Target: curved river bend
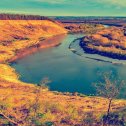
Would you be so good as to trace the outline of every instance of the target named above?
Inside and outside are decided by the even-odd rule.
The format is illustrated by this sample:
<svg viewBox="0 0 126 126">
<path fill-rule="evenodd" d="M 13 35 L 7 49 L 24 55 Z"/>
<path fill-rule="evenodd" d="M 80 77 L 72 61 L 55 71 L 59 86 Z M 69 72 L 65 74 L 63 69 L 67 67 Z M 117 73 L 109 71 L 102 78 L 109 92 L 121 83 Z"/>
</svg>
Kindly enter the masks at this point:
<svg viewBox="0 0 126 126">
<path fill-rule="evenodd" d="M 71 42 L 74 40 L 83 36 L 82 34 L 70 34 L 66 36 L 58 36 L 57 38 L 50 40 L 53 41 L 59 41 L 61 44 L 58 46 L 51 48 L 46 49 L 38 50 L 38 52 L 29 55 L 23 58 L 18 60 L 14 63 L 12 65 L 20 75 L 20 79 L 23 81 L 30 83 L 38 83 L 45 77 L 49 77 L 49 79 L 53 81 L 51 82 L 53 83 L 49 84 L 50 90 L 64 92 L 77 92 L 87 94 L 85 95 L 95 94 L 95 91 L 93 85 L 92 87 L 92 83 L 95 83 L 100 81 L 100 79 L 97 73 L 102 72 L 106 72 L 111 71 L 113 72 L 115 76 L 120 77 L 120 79 L 126 80 L 126 65 L 121 65 L 113 64 L 108 62 L 104 62 L 91 59 L 93 58 L 100 59 L 107 61 L 114 62 L 121 62 L 126 63 L 126 61 L 121 61 L 108 58 L 97 55 L 84 54 L 83 56 L 79 56 L 75 54 L 68 48 Z M 79 51 L 79 47 L 77 47 L 78 49 Z M 90 58 L 85 58 L 88 57 Z"/>
</svg>

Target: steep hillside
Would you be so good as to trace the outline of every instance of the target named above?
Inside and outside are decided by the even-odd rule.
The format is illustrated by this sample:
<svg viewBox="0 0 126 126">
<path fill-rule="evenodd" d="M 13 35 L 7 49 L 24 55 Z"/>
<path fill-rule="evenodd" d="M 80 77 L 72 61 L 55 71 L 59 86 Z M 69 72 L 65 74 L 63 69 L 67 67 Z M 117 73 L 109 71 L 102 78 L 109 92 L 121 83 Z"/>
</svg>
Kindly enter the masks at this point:
<svg viewBox="0 0 126 126">
<path fill-rule="evenodd" d="M 22 49 L 28 48 L 29 47 L 35 45 L 41 41 L 49 37 L 50 37 L 61 34 L 66 34 L 67 32 L 65 29 L 60 26 L 60 25 L 48 20 L 0 20 L 0 35 L 1 33 L 0 40 L 0 62 L 3 62 L 8 60 L 17 54 L 16 53 L 16 52 Z"/>
</svg>

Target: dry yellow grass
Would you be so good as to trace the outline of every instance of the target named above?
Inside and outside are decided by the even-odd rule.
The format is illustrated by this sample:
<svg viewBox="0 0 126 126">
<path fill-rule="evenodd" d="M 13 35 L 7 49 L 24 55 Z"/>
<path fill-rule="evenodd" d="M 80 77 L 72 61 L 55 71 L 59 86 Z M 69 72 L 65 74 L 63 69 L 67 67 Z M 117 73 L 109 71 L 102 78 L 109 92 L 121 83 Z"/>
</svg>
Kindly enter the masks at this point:
<svg viewBox="0 0 126 126">
<path fill-rule="evenodd" d="M 66 30 L 54 23 L 49 21 L 0 21 L 0 34 L 3 34 L 0 38 L 0 61 L 6 61 L 16 55 L 16 51 L 19 50 L 26 48 L 33 45 L 37 44 L 40 37 L 48 38 L 48 37 L 64 33 L 66 33 Z M 73 122 L 78 123 L 83 119 L 84 113 L 91 112 L 92 112 L 97 115 L 104 113 L 107 109 L 108 102 L 107 99 L 99 97 L 89 97 L 85 96 L 85 97 L 74 96 L 64 95 L 61 93 L 55 93 L 44 89 L 40 95 L 40 98 L 41 112 L 45 112 L 43 108 L 47 109 L 48 107 L 49 111 L 46 112 L 46 116 L 45 121 L 52 121 L 57 122 L 69 116 L 71 119 L 72 117 Z M 8 111 L 12 111 L 14 107 L 19 107 L 21 106 L 28 105 L 34 101 L 36 96 L 35 90 L 36 86 L 32 84 L 28 84 L 19 80 L 19 76 L 12 67 L 9 66 L 9 64 L 2 64 L 1 62 L 0 67 L 0 104 L 8 105 L 9 107 Z M 122 109 L 126 106 L 126 101 L 124 100 L 114 100 L 113 102 L 112 111 L 116 111 Z M 21 38 L 23 39 L 28 38 L 28 40 L 20 40 Z M 14 36 L 18 37 L 15 41 Z M 15 113 L 11 112 L 9 112 L 13 115 Z M 53 109 L 56 109 L 55 112 L 53 112 Z"/>
<path fill-rule="evenodd" d="M 1 33 L 0 40 L 0 62 L 4 62 L 10 59 L 16 55 L 16 51 L 22 49 L 24 49 L 37 44 L 40 42 L 40 38 L 46 38 L 61 34 L 66 34 L 67 32 L 66 30 L 57 24 L 53 22 L 46 20 L 36 20 L 38 21 L 32 20 L 12 20 L 0 20 L 0 35 Z"/>
<path fill-rule="evenodd" d="M 2 99 L 6 98 L 5 101 L 10 104 L 10 102 L 13 106 L 20 106 L 29 102 L 30 101 L 32 102 L 34 99 L 35 95 L 34 91 L 36 87 L 34 85 L 25 83 L 18 80 L 19 77 L 15 70 L 9 66 L 5 64 L 0 64 L 0 73 L 3 73 L 1 74 L 0 75 L 0 98 Z M 41 103 L 45 102 L 56 103 L 60 105 L 65 108 L 64 111 L 67 110 L 67 105 L 69 105 L 73 106 L 79 110 L 79 109 L 84 112 L 89 112 L 91 111 L 97 113 L 102 113 L 106 111 L 108 106 L 107 105 L 107 99 L 99 97 L 90 97 L 84 96 L 86 97 L 72 96 L 60 94 L 56 94 L 50 91 L 44 91 L 41 95 Z M 112 109 L 114 110 L 118 110 L 118 108 L 122 108 L 126 106 L 126 101 L 124 100 L 114 100 Z"/>
<path fill-rule="evenodd" d="M 83 48 L 88 52 L 94 52 L 98 54 L 114 58 L 121 59 L 126 59 L 126 39 L 125 30 L 124 28 L 110 27 L 108 28 L 106 28 L 99 31 L 94 34 L 86 36 L 84 38 L 83 42 L 85 46 Z"/>
</svg>

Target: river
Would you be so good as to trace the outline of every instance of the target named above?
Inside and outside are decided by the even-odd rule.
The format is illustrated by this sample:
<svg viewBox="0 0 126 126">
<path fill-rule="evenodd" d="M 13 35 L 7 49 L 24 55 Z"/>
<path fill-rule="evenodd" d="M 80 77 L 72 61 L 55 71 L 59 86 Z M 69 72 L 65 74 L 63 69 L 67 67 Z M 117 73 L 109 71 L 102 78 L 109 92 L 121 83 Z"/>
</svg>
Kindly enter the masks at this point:
<svg viewBox="0 0 126 126">
<path fill-rule="evenodd" d="M 112 72 L 116 78 L 119 78 L 123 80 L 126 80 L 126 65 L 124 64 L 116 64 L 117 62 L 122 63 L 126 63 L 126 61 L 121 61 L 109 58 L 103 57 L 98 55 L 94 55 L 83 53 L 83 55 L 81 56 L 74 53 L 68 48 L 69 46 L 74 40 L 83 36 L 83 34 L 69 34 L 66 36 L 61 36 L 57 37 L 57 42 L 58 40 L 61 44 L 58 46 L 46 49 L 38 50 L 37 52 L 24 57 L 11 64 L 11 66 L 15 68 L 16 70 L 20 75 L 20 79 L 25 82 L 30 83 L 40 83 L 40 82 L 44 77 L 48 77 L 52 82 L 49 84 L 50 90 L 54 91 L 67 92 L 77 92 L 82 93 L 88 95 L 92 94 L 91 95 L 95 94 L 95 89 L 93 85 L 93 83 L 98 83 L 101 79 L 101 78 L 98 73 L 102 73 L 107 72 L 113 71 Z M 56 41 L 56 39 L 52 39 L 52 41 Z M 92 60 L 95 59 L 100 59 L 100 61 L 98 60 Z M 113 64 L 109 62 L 114 62 Z M 79 50 L 79 47 L 76 48 Z M 123 97 L 122 94 L 121 97 Z"/>
</svg>

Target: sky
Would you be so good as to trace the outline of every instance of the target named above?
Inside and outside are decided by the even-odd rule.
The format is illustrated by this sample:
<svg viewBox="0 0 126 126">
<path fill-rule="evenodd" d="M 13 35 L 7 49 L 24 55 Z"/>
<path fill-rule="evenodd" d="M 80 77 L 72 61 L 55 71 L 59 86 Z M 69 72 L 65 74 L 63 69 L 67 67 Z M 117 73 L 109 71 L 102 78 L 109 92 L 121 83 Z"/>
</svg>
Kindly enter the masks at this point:
<svg viewBox="0 0 126 126">
<path fill-rule="evenodd" d="M 28 14 L 32 14 L 46 16 L 126 16 L 126 0 L 0 0 L 0 13 L 15 13 Z"/>
</svg>

